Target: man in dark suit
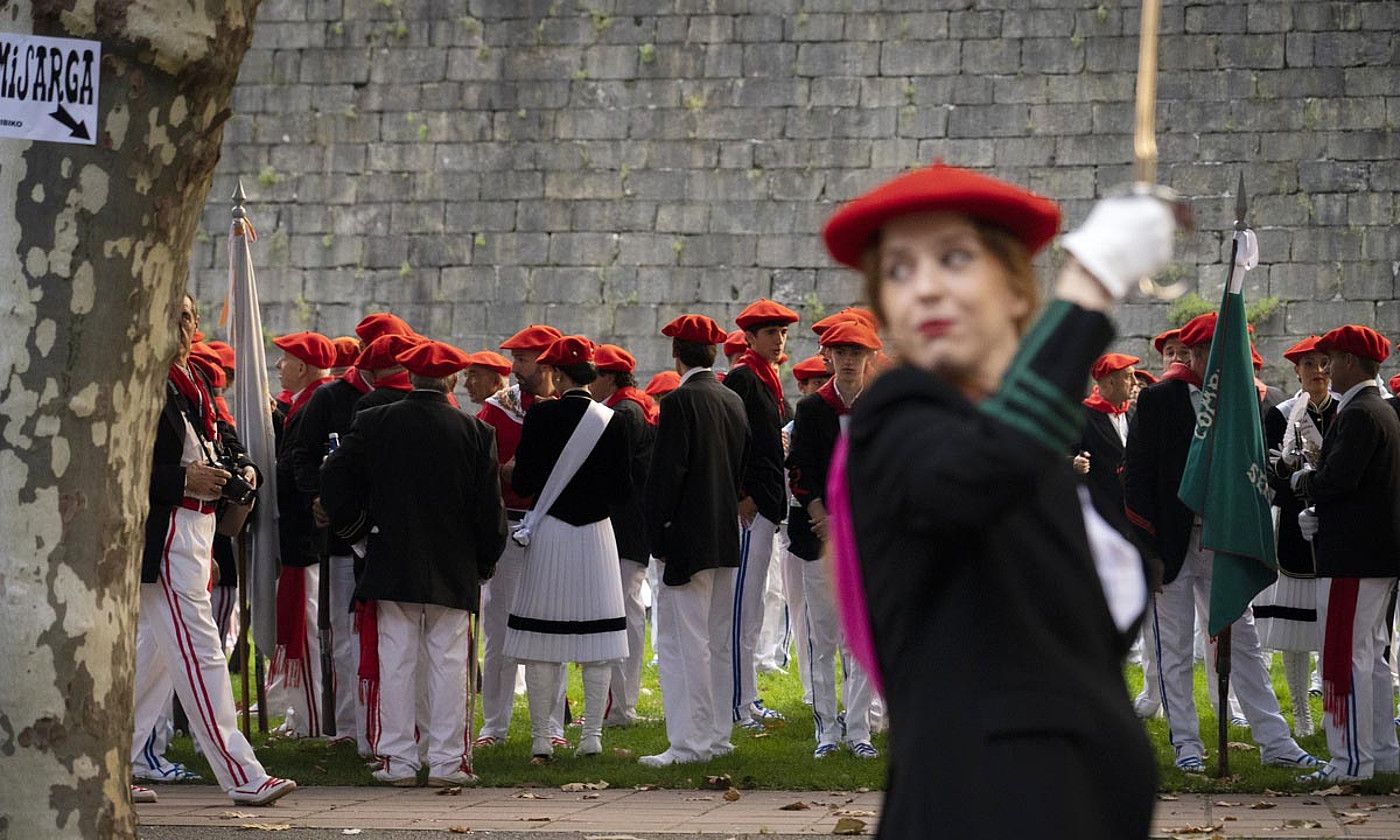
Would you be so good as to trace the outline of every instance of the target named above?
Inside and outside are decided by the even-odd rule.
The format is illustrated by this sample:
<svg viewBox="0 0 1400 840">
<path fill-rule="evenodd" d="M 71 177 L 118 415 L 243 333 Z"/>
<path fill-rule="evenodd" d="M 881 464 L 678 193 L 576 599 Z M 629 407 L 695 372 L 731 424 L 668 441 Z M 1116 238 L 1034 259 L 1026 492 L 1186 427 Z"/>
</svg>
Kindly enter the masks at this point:
<svg viewBox="0 0 1400 840">
<path fill-rule="evenodd" d="M 759 299 L 745 308 L 735 319 L 749 347 L 729 369 L 723 384 L 742 398 L 750 433 L 750 456 L 745 463 L 738 525 L 741 529 L 741 556 L 735 583 L 735 625 L 731 656 L 733 661 L 733 720 L 744 727 L 761 731 L 763 719 L 780 719 L 782 714 L 766 708 L 756 690 L 756 651 L 764 617 L 768 572 L 777 530 L 786 514 L 788 504 L 782 465 L 785 457 L 782 429 L 791 416 L 776 369 L 786 345 L 788 326 L 800 319 L 795 312 L 771 300 Z"/>
<path fill-rule="evenodd" d="M 1083 400 L 1085 422 L 1075 463 L 1076 471 L 1085 477 L 1081 480 L 1089 489 L 1097 509 L 1112 524 L 1122 519 L 1123 496 L 1121 475 L 1124 449 L 1127 440 L 1130 402 L 1135 386 L 1135 366 L 1142 361 L 1137 357 L 1118 353 L 1108 353 L 1097 359 L 1091 369 L 1091 377 L 1096 384 L 1090 396 Z"/>
<path fill-rule="evenodd" d="M 372 749 L 383 761 L 374 778 L 393 785 L 415 785 L 420 762 L 415 726 L 426 742 L 430 786 L 450 786 L 476 782 L 465 737 L 467 660 L 470 654 L 469 617 L 478 607 L 480 583 L 492 574 L 505 542 L 505 518 L 500 495 L 494 438 L 488 426 L 452 408 L 446 400 L 468 356 L 450 345 L 426 340 L 404 352 L 398 360 L 409 371 L 414 390 L 396 403 L 359 412 L 340 448 L 323 464 L 320 499 L 336 533 L 349 541 L 368 531 L 365 567 L 356 590 L 357 599 L 378 602 L 371 615 L 377 626 L 378 684 L 367 687 Z M 426 691 L 431 720 L 417 720 L 417 668 L 427 668 Z"/>
<path fill-rule="evenodd" d="M 216 419 L 214 403 L 206 381 L 188 361 L 198 317 L 193 298 L 185 294 L 181 307 L 178 351 L 170 367 L 165 388 L 165 405 L 157 421 L 142 561 L 135 680 L 134 743 L 139 750 L 167 705 L 171 686 L 188 714 L 193 733 L 218 783 L 236 804 L 265 805 L 296 788 L 295 782 L 269 776 L 238 729 L 224 648 L 213 617 L 209 588 L 217 507 L 225 484 L 233 477 L 217 463 L 232 453 Z M 256 476 L 247 458 L 238 457 L 238 469 L 250 483 Z"/>
<path fill-rule="evenodd" d="M 645 494 L 645 513 L 649 547 L 660 563 L 662 583 L 657 600 L 657 619 L 660 629 L 657 651 L 669 746 L 663 753 L 641 757 L 641 764 L 656 767 L 704 760 L 731 752 L 733 678 L 730 657 L 735 569 L 739 561 L 738 504 L 749 433 L 742 400 L 717 381 L 712 370 L 717 345 L 727 334 L 708 316 L 684 315 L 665 325 L 661 333 L 671 338 L 681 385 L 663 398 Z"/>
<path fill-rule="evenodd" d="M 1214 552 L 1202 547 L 1200 522 L 1180 500 L 1178 493 L 1196 424 L 1201 382 L 1215 328 L 1216 312 L 1188 321 L 1179 337 L 1191 352 L 1191 367 L 1173 363 L 1159 382 L 1140 393 L 1125 448 L 1124 477 L 1125 511 L 1135 530 L 1139 547 L 1162 564 L 1162 586 L 1154 597 L 1150 616 L 1159 641 L 1159 682 L 1177 767 L 1188 773 L 1203 773 L 1205 769 L 1193 688 L 1193 640 L 1197 603 L 1209 604 Z M 1319 762 L 1298 746 L 1280 712 L 1250 610 L 1232 625 L 1233 686 L 1265 764 L 1309 768 Z"/>
<path fill-rule="evenodd" d="M 1390 355 L 1391 343 L 1367 326 L 1348 325 L 1329 331 L 1318 341 L 1316 349 L 1329 355 L 1332 387 L 1342 394 L 1334 421 L 1324 438 L 1316 471 L 1304 466 L 1291 476 L 1290 486 L 1313 505 L 1298 516 L 1301 532 L 1313 543 L 1320 577 L 1328 586 L 1318 596 L 1318 622 L 1324 629 L 1322 663 L 1325 726 L 1331 761 L 1300 780 L 1325 785 L 1400 771 L 1400 751 L 1393 722 L 1393 689 L 1385 655 L 1390 633 L 1388 614 L 1400 569 L 1400 419 L 1375 386 L 1379 365 Z"/>
</svg>

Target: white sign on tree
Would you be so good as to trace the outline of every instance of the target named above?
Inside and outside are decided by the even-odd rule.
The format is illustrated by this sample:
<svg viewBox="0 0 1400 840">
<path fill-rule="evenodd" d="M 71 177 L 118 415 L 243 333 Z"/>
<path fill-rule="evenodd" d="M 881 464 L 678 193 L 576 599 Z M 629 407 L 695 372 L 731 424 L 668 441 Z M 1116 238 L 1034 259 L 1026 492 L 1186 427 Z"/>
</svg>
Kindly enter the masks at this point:
<svg viewBox="0 0 1400 840">
<path fill-rule="evenodd" d="M 98 92 L 101 55 L 101 42 L 93 41 L 0 33 L 0 137 L 94 145 L 96 141 Z"/>
</svg>

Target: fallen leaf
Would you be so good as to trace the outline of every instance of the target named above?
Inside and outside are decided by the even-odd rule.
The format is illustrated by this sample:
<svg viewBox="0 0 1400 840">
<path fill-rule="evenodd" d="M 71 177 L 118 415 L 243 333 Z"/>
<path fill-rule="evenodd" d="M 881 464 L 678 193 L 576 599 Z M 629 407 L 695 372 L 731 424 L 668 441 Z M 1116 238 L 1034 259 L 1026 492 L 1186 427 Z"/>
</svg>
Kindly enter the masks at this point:
<svg viewBox="0 0 1400 840">
<path fill-rule="evenodd" d="M 684 801 L 713 801 L 714 797 L 710 796 L 691 796 L 686 798 L 685 796 Z"/>
<path fill-rule="evenodd" d="M 1322 824 L 1316 820 L 1306 819 L 1291 819 L 1284 821 L 1282 827 L 1287 828 L 1300 828 L 1311 829 L 1315 828 L 1319 829 L 1322 828 Z"/>
<path fill-rule="evenodd" d="M 1249 806 L 1252 810 L 1260 810 L 1271 809 L 1277 807 L 1277 803 L 1260 800 Z"/>
<path fill-rule="evenodd" d="M 769 733 L 766 731 L 753 733 L 750 737 L 753 739 L 758 739 L 765 738 L 769 737 Z"/>
<path fill-rule="evenodd" d="M 1163 833 L 1171 835 L 1188 835 L 1211 834 L 1215 833 L 1223 828 L 1223 821 L 1215 821 L 1209 824 L 1193 825 L 1188 825 L 1177 828 L 1166 828 L 1162 829 Z"/>
<path fill-rule="evenodd" d="M 1234 751 L 1250 751 L 1255 749 L 1254 745 L 1246 743 L 1232 741 L 1227 744 L 1228 749 Z"/>
<path fill-rule="evenodd" d="M 1160 801 L 1178 801 L 1179 797 L 1174 795 L 1166 794 L 1159 794 L 1157 798 Z"/>
<path fill-rule="evenodd" d="M 634 786 L 633 789 L 637 791 L 649 791 L 658 790 L 660 786 L 653 784 L 640 784 Z"/>
<path fill-rule="evenodd" d="M 323 765 L 315 764 L 312 769 L 319 773 L 324 774 L 328 772 L 327 768 Z"/>
<path fill-rule="evenodd" d="M 514 795 L 514 798 L 523 799 L 547 799 L 552 798 L 551 795 L 534 793 L 529 791 L 523 791 Z"/>
<path fill-rule="evenodd" d="M 609 783 L 600 779 L 598 782 L 575 782 L 567 783 L 561 786 L 562 792 L 578 792 L 604 790 L 609 787 Z"/>
<path fill-rule="evenodd" d="M 723 797 L 726 801 L 733 802 L 739 800 L 742 795 L 737 789 L 731 787 L 723 793 Z"/>
<path fill-rule="evenodd" d="M 797 811 L 810 810 L 811 806 L 807 803 L 802 801 L 797 801 L 779 807 L 779 810 L 788 811 Z"/>
<path fill-rule="evenodd" d="M 255 830 L 271 832 L 277 832 L 289 830 L 292 826 L 289 824 L 273 824 L 251 823 L 246 823 L 240 826 L 241 830 Z"/>
<path fill-rule="evenodd" d="M 580 799 L 583 800 L 596 800 L 601 798 L 601 794 L 597 793 L 589 793 L 581 796 Z"/>
<path fill-rule="evenodd" d="M 449 826 L 449 832 L 455 834 L 463 834 L 470 833 L 472 829 L 468 826 L 462 825 Z"/>
<path fill-rule="evenodd" d="M 1241 803 L 1237 802 L 1221 801 L 1217 801 L 1213 803 L 1215 807 L 1220 807 L 1224 808 L 1235 807 L 1239 806 Z"/>
<path fill-rule="evenodd" d="M 343 829 L 341 833 L 343 835 L 351 836 L 358 835 L 362 833 L 362 829 L 356 828 L 350 828 L 348 829 Z"/>
<path fill-rule="evenodd" d="M 624 758 L 630 758 L 634 756 L 633 750 L 625 748 L 614 748 L 613 753 L 615 757 Z"/>
<path fill-rule="evenodd" d="M 1341 819 L 1339 819 L 1339 823 L 1343 825 L 1357 825 L 1366 823 L 1369 819 L 1368 815 L 1362 814 L 1355 814 L 1349 815 L 1343 814 Z"/>
<path fill-rule="evenodd" d="M 440 789 L 435 792 L 435 795 L 440 796 L 460 796 L 462 789 L 460 786 L 453 786 Z"/>
<path fill-rule="evenodd" d="M 870 788 L 866 787 L 857 787 L 854 792 L 859 794 L 868 793 L 870 792 Z"/>
<path fill-rule="evenodd" d="M 702 786 L 704 789 L 719 790 L 726 790 L 733 786 L 731 776 L 727 774 L 720 775 L 706 776 Z"/>
<path fill-rule="evenodd" d="M 1238 821 L 1238 817 L 1231 815 L 1227 815 L 1223 817 L 1222 816 L 1222 820 L 1227 821 Z"/>
<path fill-rule="evenodd" d="M 551 818 L 546 816 L 536 816 L 534 817 L 521 817 L 517 819 L 520 821 L 526 821 L 545 822 L 550 821 Z"/>
<path fill-rule="evenodd" d="M 1316 791 L 1312 795 L 1320 797 L 1353 795 L 1356 791 L 1355 786 L 1349 785 L 1335 785 L 1331 787 Z"/>
<path fill-rule="evenodd" d="M 1281 792 L 1266 788 L 1265 788 L 1263 792 L 1265 796 L 1277 797 L 1284 796 L 1288 795 Z"/>
<path fill-rule="evenodd" d="M 833 834 L 838 835 L 863 835 L 866 824 L 864 821 L 850 817 L 843 817 L 838 819 L 833 829 Z"/>
<path fill-rule="evenodd" d="M 869 810 L 853 809 L 844 809 L 833 812 L 833 815 L 838 816 L 861 817 L 871 817 L 875 816 L 875 812 Z"/>
<path fill-rule="evenodd" d="M 256 814 L 234 811 L 224 811 L 219 816 L 220 819 L 251 819 L 256 818 Z"/>
</svg>

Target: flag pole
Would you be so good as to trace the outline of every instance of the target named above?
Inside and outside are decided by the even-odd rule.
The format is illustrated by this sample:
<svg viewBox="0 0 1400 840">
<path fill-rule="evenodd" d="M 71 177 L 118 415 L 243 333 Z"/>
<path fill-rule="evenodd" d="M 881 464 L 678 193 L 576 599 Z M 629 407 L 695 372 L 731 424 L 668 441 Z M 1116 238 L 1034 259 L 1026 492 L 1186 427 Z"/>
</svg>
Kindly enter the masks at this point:
<svg viewBox="0 0 1400 840">
<path fill-rule="evenodd" d="M 235 655 L 241 678 L 241 730 L 245 738 L 251 738 L 250 681 L 253 677 L 248 666 L 249 608 L 247 585 L 248 565 L 247 560 L 248 538 L 246 522 L 244 528 L 239 533 L 237 563 L 239 610 L 239 630 L 235 650 Z"/>
<path fill-rule="evenodd" d="M 1220 631 L 1217 640 L 1217 653 L 1216 662 L 1218 686 L 1218 745 L 1219 755 L 1216 776 L 1221 779 L 1229 775 L 1228 727 L 1230 719 L 1229 690 L 1232 663 L 1231 659 L 1232 625 L 1228 625 Z M 1235 221 L 1234 230 L 1238 232 L 1246 230 L 1247 200 L 1242 171 L 1238 177 L 1235 204 Z M 1239 244 L 1238 238 L 1232 238 L 1232 248 L 1226 282 L 1229 286 L 1233 276 Z"/>
</svg>

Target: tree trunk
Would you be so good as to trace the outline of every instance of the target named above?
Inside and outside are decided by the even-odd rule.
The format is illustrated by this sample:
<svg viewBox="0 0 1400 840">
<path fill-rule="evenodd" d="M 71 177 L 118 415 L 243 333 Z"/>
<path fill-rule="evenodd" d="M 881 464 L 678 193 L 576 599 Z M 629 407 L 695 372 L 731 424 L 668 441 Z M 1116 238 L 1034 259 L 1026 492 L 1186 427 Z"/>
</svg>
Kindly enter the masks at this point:
<svg viewBox="0 0 1400 840">
<path fill-rule="evenodd" d="M 128 788 L 137 592 L 154 431 L 167 369 L 176 346 L 179 297 L 185 287 L 191 246 L 219 152 L 230 93 L 251 36 L 256 0 L 0 0 L 0 29 L 18 33 L 99 40 L 102 52 L 95 146 L 0 139 L 0 394 L 0 800 L 0 838 L 135 838 Z"/>
</svg>

